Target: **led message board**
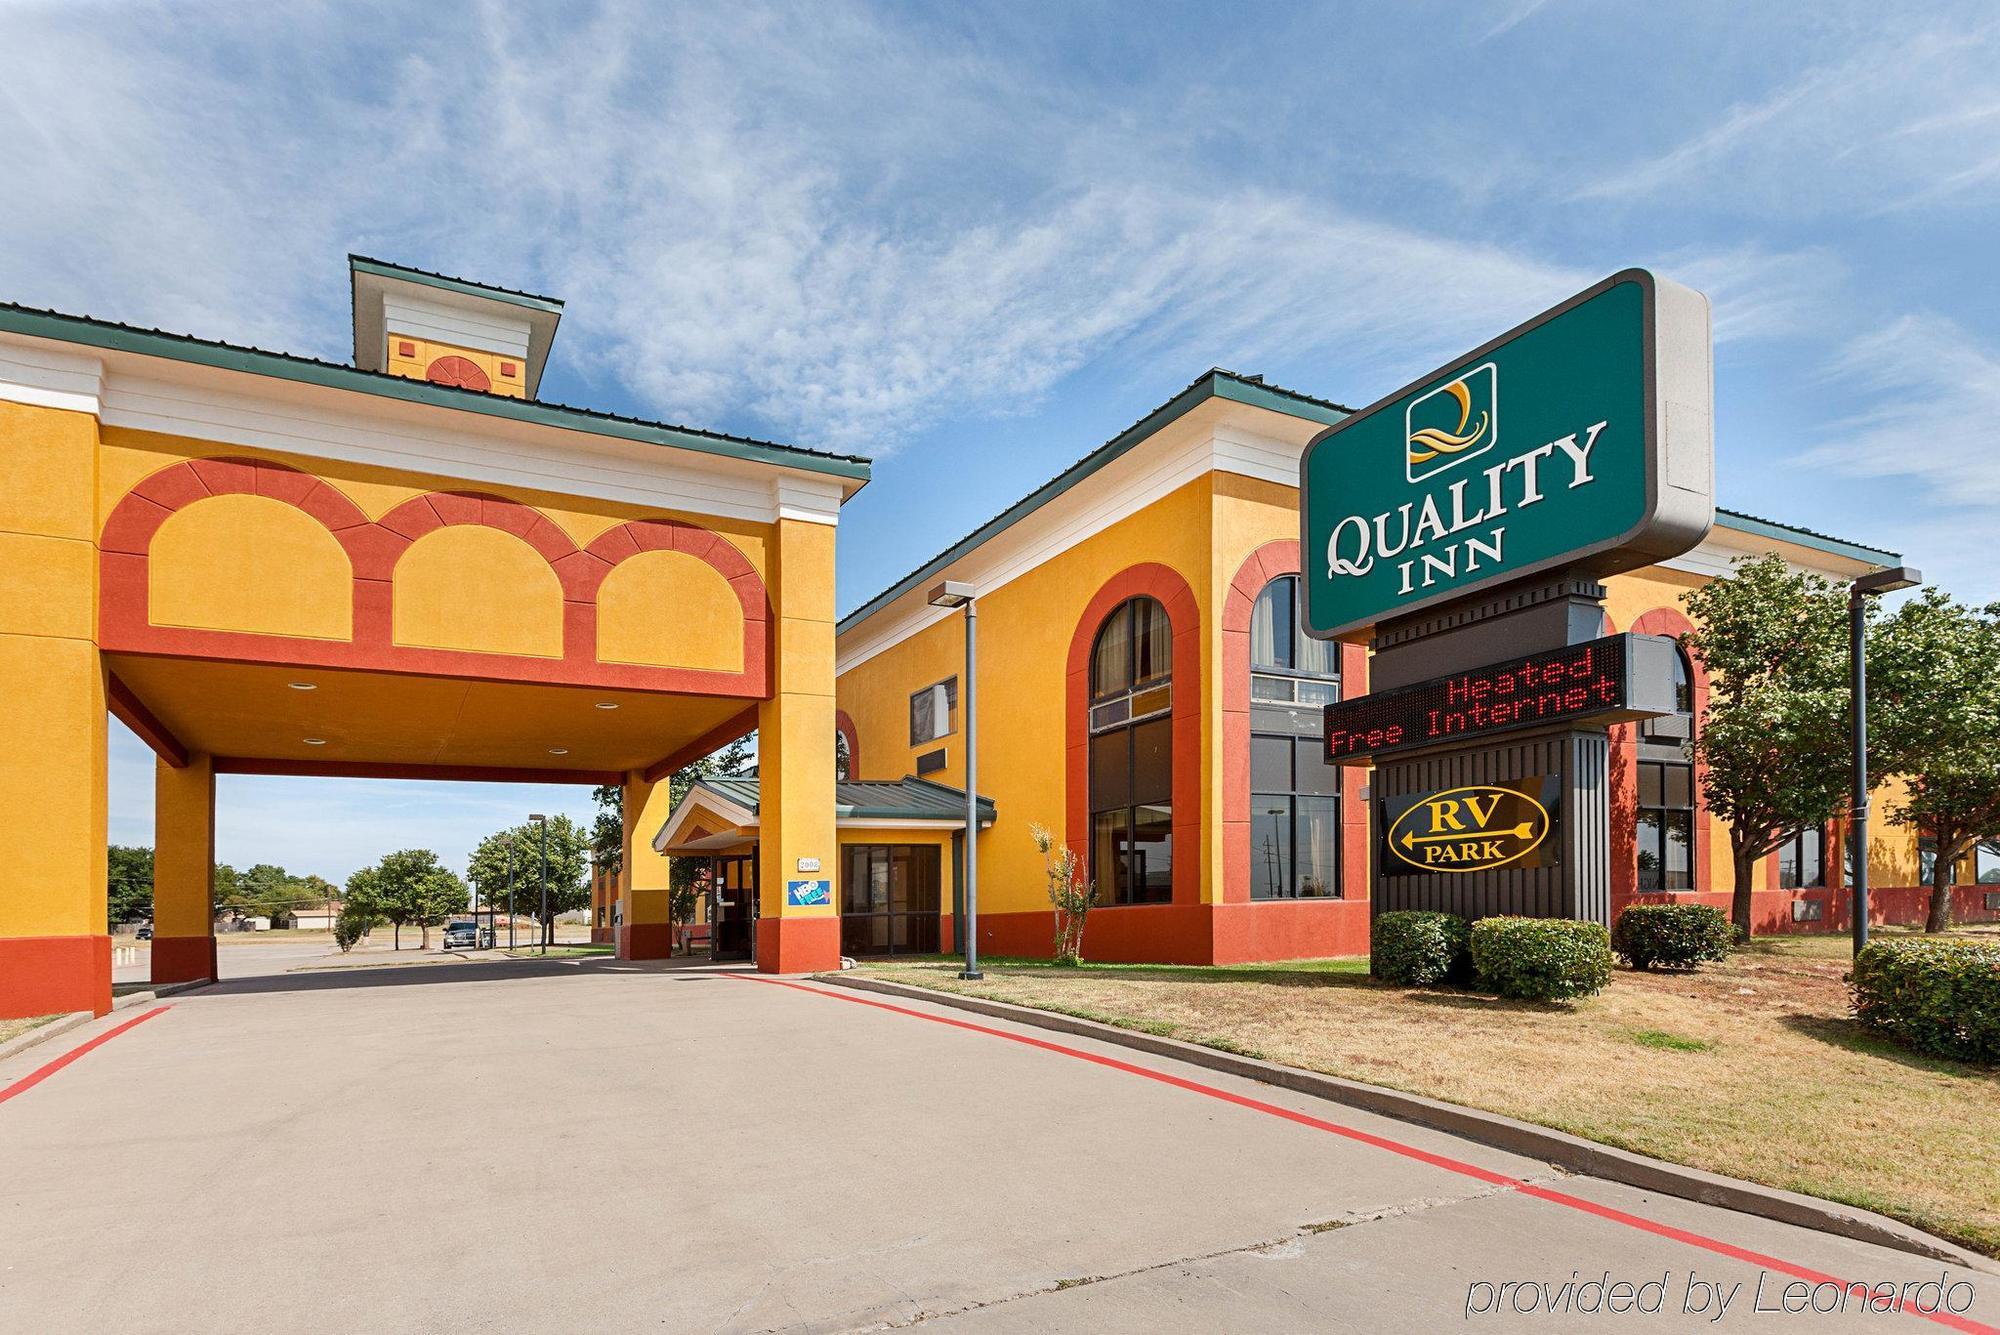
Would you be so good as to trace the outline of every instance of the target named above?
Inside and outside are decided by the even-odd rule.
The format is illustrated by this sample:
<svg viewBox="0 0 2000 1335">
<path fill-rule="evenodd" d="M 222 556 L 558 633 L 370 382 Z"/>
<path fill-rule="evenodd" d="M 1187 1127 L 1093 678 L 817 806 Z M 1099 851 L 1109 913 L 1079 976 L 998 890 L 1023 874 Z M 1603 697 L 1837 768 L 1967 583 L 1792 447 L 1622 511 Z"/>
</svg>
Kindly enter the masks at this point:
<svg viewBox="0 0 2000 1335">
<path fill-rule="evenodd" d="M 1496 734 L 1551 725 L 1616 722 L 1674 712 L 1672 640 L 1629 633 L 1506 660 L 1490 666 L 1329 704 L 1324 710 L 1325 755 L 1330 764 L 1361 764 L 1380 756 L 1446 745 L 1476 744 Z"/>
<path fill-rule="evenodd" d="M 1318 638 L 1360 638 L 1374 625 L 1558 567 L 1596 576 L 1653 563 L 1694 548 L 1713 524 L 1710 338 L 1707 302 L 1701 295 L 1639 269 L 1606 280 L 1322 432 L 1307 446 L 1301 461 L 1304 628 Z"/>
</svg>

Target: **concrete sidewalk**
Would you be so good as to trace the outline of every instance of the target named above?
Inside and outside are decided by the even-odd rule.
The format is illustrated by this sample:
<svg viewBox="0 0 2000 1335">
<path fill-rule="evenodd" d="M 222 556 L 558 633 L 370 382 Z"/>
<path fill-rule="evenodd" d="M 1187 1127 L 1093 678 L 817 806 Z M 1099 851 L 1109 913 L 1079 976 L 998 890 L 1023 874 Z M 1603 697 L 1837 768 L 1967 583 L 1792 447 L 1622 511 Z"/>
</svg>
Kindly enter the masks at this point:
<svg viewBox="0 0 2000 1335">
<path fill-rule="evenodd" d="M 1652 1329 L 1712 1328 L 1708 1314 L 1683 1310 L 1715 1281 L 1739 1287 L 1723 1325 L 1914 1329 L 1910 1315 L 1793 1316 L 1752 1310 L 1764 1258 L 1863 1283 L 1964 1282 L 1975 1321 L 2000 1313 L 2000 1277 L 1596 1181 L 1423 1129 L 1077 1037 L 1060 1042 L 1105 1063 L 1049 1050 L 1049 1033 L 979 1020 L 1026 1043 L 968 1029 L 965 1014 L 917 1004 L 901 1015 L 820 985 L 779 986 L 704 966 L 583 961 L 349 971 L 238 980 L 188 995 L 0 1107 L 0 1330 L 820 1330 L 922 1324 L 1049 1330 L 1433 1330 L 1442 1325 L 1601 1330 L 1605 1312 L 1510 1315 L 1525 1291 L 1499 1284 L 1600 1279 L 1657 1285 L 1663 1312 L 1622 1316 Z M 1496 1173 L 1715 1242 L 1698 1245 L 1486 1180 Z M 0 1065 L 0 1090 L 109 1024 L 116 1016 Z M 1444 1166 L 1229 1100 L 1265 1103 L 1463 1166 Z M 1771 1271 L 1761 1300 L 1775 1307 L 1792 1275 Z M 1166 1073 L 1190 1087 L 1147 1079 L 1110 1062 Z"/>
</svg>

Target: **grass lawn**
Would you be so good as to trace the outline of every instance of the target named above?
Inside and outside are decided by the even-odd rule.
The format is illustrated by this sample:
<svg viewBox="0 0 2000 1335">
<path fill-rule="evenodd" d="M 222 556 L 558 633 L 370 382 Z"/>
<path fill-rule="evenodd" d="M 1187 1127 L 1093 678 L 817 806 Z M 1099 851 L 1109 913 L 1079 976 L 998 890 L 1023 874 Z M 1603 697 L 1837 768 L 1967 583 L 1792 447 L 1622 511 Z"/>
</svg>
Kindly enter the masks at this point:
<svg viewBox="0 0 2000 1335">
<path fill-rule="evenodd" d="M 13 1019 L 0 1019 L 0 1043 L 4 1043 L 46 1023 L 61 1017 L 57 1014 Z"/>
<path fill-rule="evenodd" d="M 1374 983 L 1363 959 L 1209 968 L 1088 964 L 1068 971 L 1029 961 L 982 959 L 983 983 L 959 981 L 957 959 L 863 963 L 862 974 L 1058 1011 L 1493 1111 L 1656 1157 L 1878 1211 L 1990 1255 L 2000 1256 L 2000 1073 L 1914 1054 L 1875 1038 L 1850 1019 L 1845 981 L 1850 949 L 1844 937 L 1762 938 L 1724 963 L 1688 974 L 1617 972 L 1605 992 L 1571 1006 L 1507 1002 L 1474 993 L 1412 990 Z"/>
</svg>

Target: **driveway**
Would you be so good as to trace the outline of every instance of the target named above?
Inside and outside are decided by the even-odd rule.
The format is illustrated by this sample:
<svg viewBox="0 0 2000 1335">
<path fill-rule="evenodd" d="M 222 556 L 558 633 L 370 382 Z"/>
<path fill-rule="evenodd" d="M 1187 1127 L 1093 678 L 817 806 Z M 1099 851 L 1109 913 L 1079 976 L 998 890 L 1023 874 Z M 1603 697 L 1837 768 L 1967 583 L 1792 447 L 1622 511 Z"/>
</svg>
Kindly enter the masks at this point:
<svg viewBox="0 0 2000 1335">
<path fill-rule="evenodd" d="M 54 1059 L 144 1012 L 126 1010 L 0 1064 L 0 1331 L 862 1330 L 892 1325 L 1020 1331 L 1575 1329 L 1711 1329 L 1713 1282 L 1734 1293 L 1726 1328 L 1937 1329 L 1911 1315 L 1784 1316 L 1773 1308 L 1799 1273 L 1870 1283 L 1963 1282 L 1972 1320 L 2000 1320 L 2000 1277 L 1581 1177 L 1437 1133 L 1126 1050 L 808 983 L 788 985 L 707 966 L 589 961 L 451 965 L 244 978 L 185 995 L 12 1097 L 7 1090 Z M 1658 1315 L 1582 1311 L 1607 1273 Z"/>
</svg>

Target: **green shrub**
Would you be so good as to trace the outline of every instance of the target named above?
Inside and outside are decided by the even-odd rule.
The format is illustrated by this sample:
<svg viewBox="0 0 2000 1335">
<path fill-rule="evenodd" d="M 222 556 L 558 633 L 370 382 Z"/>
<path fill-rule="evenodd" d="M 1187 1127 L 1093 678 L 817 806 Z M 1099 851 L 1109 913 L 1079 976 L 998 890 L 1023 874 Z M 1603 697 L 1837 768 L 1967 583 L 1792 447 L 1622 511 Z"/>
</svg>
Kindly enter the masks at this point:
<svg viewBox="0 0 2000 1335">
<path fill-rule="evenodd" d="M 1612 950 L 1633 968 L 1693 968 L 1701 963 L 1725 960 L 1734 937 L 1727 915 L 1717 908 L 1693 904 L 1663 903 L 1630 906 L 1619 915 L 1611 935 Z"/>
<path fill-rule="evenodd" d="M 340 950 L 345 954 L 362 938 L 371 925 L 367 918 L 351 911 L 344 910 L 336 919 L 334 929 L 334 938 Z"/>
<path fill-rule="evenodd" d="M 1471 975 L 1468 948 L 1468 925 L 1464 919 L 1444 912 L 1404 910 L 1384 913 L 1375 919 L 1372 930 L 1370 965 L 1374 977 L 1407 986 L 1426 986 L 1448 981 L 1465 981 Z"/>
<path fill-rule="evenodd" d="M 2000 1064 L 2000 943 L 1917 939 L 1872 942 L 1854 961 L 1851 987 L 1856 1018 L 1904 1045 L 1923 1052 L 1986 1064 Z"/>
<path fill-rule="evenodd" d="M 1561 1000 L 1590 995 L 1608 983 L 1611 967 L 1608 932 L 1601 924 L 1574 920 L 1502 916 L 1479 919 L 1470 928 L 1470 954 L 1480 985 L 1506 998 L 1538 1000 Z"/>
</svg>

